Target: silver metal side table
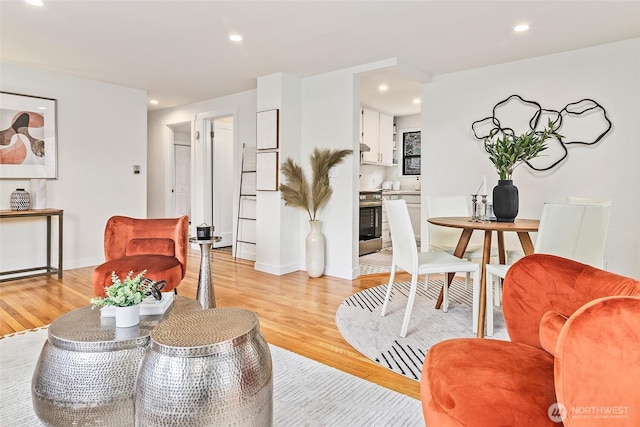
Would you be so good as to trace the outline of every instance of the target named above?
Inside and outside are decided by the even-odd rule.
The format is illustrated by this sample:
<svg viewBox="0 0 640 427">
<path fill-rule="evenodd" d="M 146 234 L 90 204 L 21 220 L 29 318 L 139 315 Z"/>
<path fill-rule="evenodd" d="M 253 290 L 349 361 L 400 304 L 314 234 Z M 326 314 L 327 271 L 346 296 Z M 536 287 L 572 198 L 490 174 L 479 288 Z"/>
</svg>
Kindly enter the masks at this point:
<svg viewBox="0 0 640 427">
<path fill-rule="evenodd" d="M 219 236 L 215 236 L 211 239 L 200 239 L 192 237 L 188 239 L 190 243 L 199 243 L 201 251 L 201 258 L 196 299 L 199 301 L 203 309 L 214 308 L 216 307 L 215 297 L 212 278 L 210 260 L 210 253 L 213 243 L 220 241 L 223 238 Z"/>
<path fill-rule="evenodd" d="M 101 317 L 100 310 L 87 306 L 68 312 L 52 322 L 48 330 L 48 338 L 43 347 L 32 378 L 32 401 L 36 416 L 47 426 L 93 425 L 108 426 L 131 426 L 134 421 L 133 395 L 138 368 L 150 341 L 150 334 L 162 321 L 180 314 L 201 311 L 200 304 L 195 300 L 176 295 L 174 302 L 163 315 L 141 316 L 139 325 L 126 328 L 115 328 L 115 317 Z"/>
<path fill-rule="evenodd" d="M 273 386 L 272 363 L 269 347 L 261 332 L 257 315 L 249 310 L 238 308 L 214 308 L 172 317 L 157 327 L 151 334 L 151 343 L 141 363 L 136 383 L 135 400 L 135 426 L 238 426 L 267 427 L 273 424 Z"/>
</svg>

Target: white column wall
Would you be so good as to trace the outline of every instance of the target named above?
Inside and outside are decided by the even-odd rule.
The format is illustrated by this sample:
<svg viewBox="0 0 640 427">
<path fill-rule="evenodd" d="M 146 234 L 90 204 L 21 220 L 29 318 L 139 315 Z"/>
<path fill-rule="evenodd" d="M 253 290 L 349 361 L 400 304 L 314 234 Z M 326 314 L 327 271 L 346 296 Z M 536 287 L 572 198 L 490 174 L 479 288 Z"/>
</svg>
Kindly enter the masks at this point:
<svg viewBox="0 0 640 427">
<path fill-rule="evenodd" d="M 520 218 L 540 218 L 543 202 L 563 202 L 568 195 L 588 197 L 612 197 L 613 205 L 605 255 L 608 270 L 640 279 L 640 223 L 636 220 L 640 207 L 640 194 L 636 184 L 640 182 L 640 132 L 638 121 L 640 114 L 640 38 L 616 43 L 434 77 L 433 83 L 422 85 L 422 118 L 423 216 L 426 195 L 469 194 L 476 190 L 483 175 L 487 176 L 487 187 L 489 191 L 497 184 L 498 176 L 480 142 L 474 138 L 470 130 L 472 122 L 491 115 L 494 104 L 513 94 L 538 102 L 545 108 L 560 110 L 569 103 L 586 98 L 594 99 L 604 107 L 613 125 L 612 131 L 594 146 L 568 146 L 568 158 L 550 172 L 537 173 L 524 165 L 516 169 L 513 178 L 520 194 Z M 507 246 L 517 248 L 519 244 L 513 233 L 506 233 Z M 422 233 L 425 240 L 426 226 Z"/>
<path fill-rule="evenodd" d="M 301 155 L 303 166 L 310 176 L 309 156 L 315 147 L 337 149 L 353 149 L 354 154 L 345 158 L 343 162 L 335 167 L 330 180 L 333 193 L 327 205 L 320 211 L 317 219 L 321 220 L 323 225 L 322 230 L 326 243 L 326 260 L 325 275 L 351 279 L 359 275 L 358 260 L 358 222 L 359 214 L 357 202 L 359 159 L 359 113 L 359 85 L 355 84 L 354 76 L 358 70 L 348 69 L 304 79 L 302 85 L 302 139 L 303 143 Z M 306 221 L 302 226 L 301 236 L 306 236 L 310 228 Z"/>
<path fill-rule="evenodd" d="M 57 99 L 57 145 L 58 179 L 47 181 L 47 208 L 64 209 L 64 229 L 63 268 L 67 269 L 96 265 L 104 261 L 103 238 L 106 221 L 112 215 L 146 217 L 146 181 L 148 172 L 146 154 L 147 93 L 142 91 L 80 78 L 50 71 L 3 62 L 0 90 L 10 92 Z M 0 270 L 4 271 L 44 265 L 46 256 L 45 219 L 32 219 L 2 220 L 0 224 Z M 10 193 L 18 187 L 30 189 L 30 180 L 4 180 L 0 181 L 0 209 L 9 209 Z M 57 222 L 54 217 L 52 262 L 57 263 Z M 134 175 L 133 164 L 142 166 L 140 174 Z M 86 284 L 90 287 L 90 276 Z"/>
<path fill-rule="evenodd" d="M 279 191 L 258 191 L 256 206 L 256 258 L 255 269 L 273 274 L 280 275 L 299 270 L 301 249 L 300 223 L 301 219 L 300 210 L 292 207 L 285 207 Z M 300 123 L 301 119 L 300 98 L 300 78 L 287 74 L 280 73 L 258 78 L 257 103 L 257 111 L 279 109 L 279 145 L 278 153 L 279 166 L 288 156 L 300 163 Z M 279 183 L 283 180 L 278 167 Z"/>
</svg>

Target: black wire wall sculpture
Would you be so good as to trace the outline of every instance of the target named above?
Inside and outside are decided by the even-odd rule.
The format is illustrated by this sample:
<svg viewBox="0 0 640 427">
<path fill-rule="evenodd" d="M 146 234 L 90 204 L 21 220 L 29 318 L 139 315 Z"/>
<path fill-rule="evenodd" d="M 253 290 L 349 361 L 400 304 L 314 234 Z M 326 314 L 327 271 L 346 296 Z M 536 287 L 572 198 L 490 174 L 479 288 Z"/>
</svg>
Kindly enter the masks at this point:
<svg viewBox="0 0 640 427">
<path fill-rule="evenodd" d="M 497 103 L 493 108 L 492 116 L 473 122 L 471 127 L 474 135 L 477 139 L 485 141 L 485 152 L 488 139 L 492 134 L 495 138 L 500 136 L 521 134 L 533 130 L 537 132 L 539 124 L 546 125 L 550 120 L 552 130 L 562 135 L 565 139 L 552 138 L 548 140 L 548 148 L 543 156 L 538 157 L 530 161 L 525 162 L 528 166 L 537 171 L 547 171 L 561 163 L 569 154 L 566 146 L 574 144 L 579 145 L 593 145 L 600 141 L 611 129 L 612 125 L 604 108 L 593 99 L 585 99 L 567 104 L 563 109 L 559 111 L 543 108 L 539 103 L 525 99 L 518 95 L 511 95 L 506 99 Z M 588 115 L 597 122 L 588 127 L 580 125 Z M 574 119 L 584 119 L 574 126 Z"/>
</svg>

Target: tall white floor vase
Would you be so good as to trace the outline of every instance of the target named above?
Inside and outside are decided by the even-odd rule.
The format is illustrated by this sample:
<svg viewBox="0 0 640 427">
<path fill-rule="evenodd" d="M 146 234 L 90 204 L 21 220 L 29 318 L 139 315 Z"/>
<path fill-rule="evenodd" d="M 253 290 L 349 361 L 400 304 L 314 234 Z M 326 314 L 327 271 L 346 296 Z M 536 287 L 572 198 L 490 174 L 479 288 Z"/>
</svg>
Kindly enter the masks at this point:
<svg viewBox="0 0 640 427">
<path fill-rule="evenodd" d="M 323 275 L 325 264 L 325 242 L 324 237 L 321 232 L 321 222 L 317 220 L 309 220 L 310 230 L 306 238 L 306 266 L 308 275 L 313 278 L 319 277 Z"/>
</svg>

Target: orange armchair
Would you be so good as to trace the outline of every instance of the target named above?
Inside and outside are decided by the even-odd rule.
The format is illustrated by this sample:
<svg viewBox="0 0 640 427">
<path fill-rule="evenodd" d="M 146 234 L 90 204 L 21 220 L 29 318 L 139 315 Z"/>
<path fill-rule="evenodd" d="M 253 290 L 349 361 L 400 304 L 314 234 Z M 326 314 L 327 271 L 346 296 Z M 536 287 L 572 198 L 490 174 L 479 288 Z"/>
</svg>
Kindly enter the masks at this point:
<svg viewBox="0 0 640 427">
<path fill-rule="evenodd" d="M 93 274 L 93 285 L 95 296 L 105 296 L 104 288 L 112 285 L 111 274 L 114 270 L 122 280 L 131 269 L 137 274 L 141 270 L 147 269 L 146 277 L 155 281 L 166 280 L 163 292 L 174 290 L 180 283 L 186 274 L 187 262 L 188 232 L 188 216 L 185 215 L 179 218 L 138 219 L 121 216 L 111 217 L 107 222 L 104 235 L 104 249 L 106 262 L 97 267 Z"/>
<path fill-rule="evenodd" d="M 528 256 L 515 263 L 505 277 L 503 300 L 505 321 L 511 342 L 486 339 L 456 339 L 439 342 L 428 351 L 423 368 L 421 382 L 421 396 L 425 422 L 429 426 L 635 426 L 640 424 L 640 281 L 555 256 L 538 254 Z"/>
</svg>

